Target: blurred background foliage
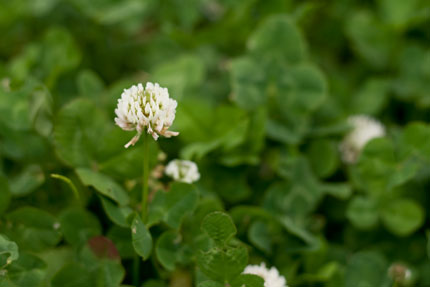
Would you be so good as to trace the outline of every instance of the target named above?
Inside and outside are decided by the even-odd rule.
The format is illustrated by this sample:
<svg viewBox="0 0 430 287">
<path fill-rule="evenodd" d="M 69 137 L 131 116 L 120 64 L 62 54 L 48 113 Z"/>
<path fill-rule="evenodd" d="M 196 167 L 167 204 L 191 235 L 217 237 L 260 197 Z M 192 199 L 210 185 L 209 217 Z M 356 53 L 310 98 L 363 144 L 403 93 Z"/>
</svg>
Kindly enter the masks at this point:
<svg viewBox="0 0 430 287">
<path fill-rule="evenodd" d="M 10 266 L 9 279 L 0 279 L 3 286 L 70 286 L 119 286 L 121 282 L 131 284 L 131 261 L 134 253 L 126 218 L 137 203 L 140 187 L 142 144 L 126 150 L 122 146 L 133 136 L 113 125 L 114 109 L 122 90 L 138 82 L 154 81 L 169 88 L 169 94 L 179 102 L 173 129 L 181 132 L 178 138 L 158 141 L 151 146 L 153 167 L 158 164 L 158 150 L 163 150 L 170 160 L 177 157 L 197 161 L 202 177 L 197 184 L 198 195 L 187 193 L 186 202 L 194 212 L 173 223 L 166 207 L 160 209 L 164 217 L 153 217 L 153 223 L 165 221 L 165 225 L 150 227 L 156 238 L 154 255 L 143 265 L 145 286 L 190 286 L 205 277 L 193 267 L 195 248 L 203 243 L 199 226 L 204 215 L 213 210 L 228 210 L 238 229 L 237 238 L 248 245 L 251 263 L 267 262 L 276 266 L 292 286 L 394 286 L 430 286 L 429 240 L 425 231 L 429 229 L 430 191 L 430 8 L 426 0 L 325 1 L 261 0 L 94 0 L 0 0 L 0 232 L 8 237 L 0 237 L 0 260 L 5 260 L 2 250 L 15 254 L 7 238 L 17 243 L 21 257 Z M 369 142 L 356 164 L 347 166 L 341 162 L 337 145 L 349 128 L 345 118 L 355 114 L 367 114 L 379 118 L 388 129 L 387 137 Z M 94 256 L 87 240 L 96 235 L 96 244 L 109 247 L 108 237 L 114 242 L 119 254 Z M 63 174 L 74 182 L 82 196 L 79 203 L 66 185 L 49 177 L 51 173 Z M 411 276 L 400 276 L 403 267 L 411 272 Z M 116 194 L 101 183 L 115 186 Z M 179 245 L 175 240 L 179 233 L 184 240 Z M 88 185 L 94 186 L 101 194 L 96 194 Z"/>
</svg>

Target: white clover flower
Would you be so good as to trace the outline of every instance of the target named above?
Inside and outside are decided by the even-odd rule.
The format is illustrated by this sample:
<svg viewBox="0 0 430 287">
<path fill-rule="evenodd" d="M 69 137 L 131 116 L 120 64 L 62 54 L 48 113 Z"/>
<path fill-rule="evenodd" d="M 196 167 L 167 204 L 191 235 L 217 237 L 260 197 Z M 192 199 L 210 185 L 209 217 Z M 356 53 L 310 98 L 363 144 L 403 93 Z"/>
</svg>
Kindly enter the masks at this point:
<svg viewBox="0 0 430 287">
<path fill-rule="evenodd" d="M 177 181 L 188 183 L 192 183 L 198 180 L 199 180 L 200 176 L 197 165 L 194 162 L 186 160 L 180 160 L 176 159 L 171 161 L 170 161 L 166 167 L 165 172 L 165 174 Z"/>
<path fill-rule="evenodd" d="M 373 118 L 365 115 L 356 115 L 348 118 L 348 122 L 353 128 L 344 138 L 341 143 L 339 147 L 340 151 L 342 155 L 342 160 L 347 163 L 354 163 L 356 162 L 361 151 L 369 141 L 375 138 L 382 137 L 385 135 L 385 128 L 380 122 Z"/>
<path fill-rule="evenodd" d="M 279 274 L 278 270 L 274 267 L 271 267 L 269 270 L 266 266 L 264 262 L 259 265 L 248 265 L 245 269 L 243 273 L 244 274 L 253 274 L 262 277 L 264 280 L 264 287 L 287 287 L 287 283 L 286 280 L 283 276 Z"/>
<path fill-rule="evenodd" d="M 142 84 L 134 85 L 128 89 L 124 89 L 115 111 L 116 116 L 115 123 L 124 130 L 130 131 L 137 130 L 137 135 L 130 140 L 125 146 L 126 148 L 135 144 L 138 140 L 142 132 L 147 131 L 156 141 L 160 135 L 167 137 L 178 136 L 179 132 L 167 131 L 172 124 L 175 117 L 177 102 L 169 97 L 168 88 L 162 88 L 156 83 L 147 82 L 145 89 Z"/>
</svg>

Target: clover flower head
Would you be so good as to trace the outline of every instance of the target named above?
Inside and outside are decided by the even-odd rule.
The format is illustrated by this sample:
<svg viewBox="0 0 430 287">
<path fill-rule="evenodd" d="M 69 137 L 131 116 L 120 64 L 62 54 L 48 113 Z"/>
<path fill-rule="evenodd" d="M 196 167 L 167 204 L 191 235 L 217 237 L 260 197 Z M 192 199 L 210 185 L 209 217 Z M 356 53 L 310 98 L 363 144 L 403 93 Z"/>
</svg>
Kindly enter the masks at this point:
<svg viewBox="0 0 430 287">
<path fill-rule="evenodd" d="M 175 118 L 177 102 L 169 97 L 168 88 L 162 88 L 156 83 L 147 82 L 145 89 L 142 84 L 134 85 L 128 89 L 125 89 L 118 100 L 117 108 L 115 110 L 115 123 L 124 130 L 128 131 L 137 130 L 137 135 L 130 140 L 125 146 L 126 148 L 135 144 L 138 140 L 142 132 L 147 131 L 156 141 L 160 135 L 166 137 L 177 136 L 179 132 L 167 131 L 172 124 Z"/>
<path fill-rule="evenodd" d="M 275 267 L 267 268 L 264 262 L 259 265 L 248 265 L 245 269 L 243 273 L 244 274 L 253 274 L 262 277 L 264 280 L 264 287 L 287 287 L 287 283 L 285 278 L 281 275 L 280 275 L 278 271 Z"/>
<path fill-rule="evenodd" d="M 343 161 L 351 164 L 356 162 L 362 150 L 369 141 L 375 138 L 382 137 L 385 135 L 385 127 L 377 120 L 373 118 L 366 115 L 356 115 L 348 118 L 348 123 L 352 126 L 352 130 L 346 135 L 339 146 Z"/>
<path fill-rule="evenodd" d="M 165 172 L 165 174 L 177 181 L 188 183 L 192 183 L 198 180 L 199 180 L 200 176 L 196 163 L 192 162 L 193 161 L 175 159 L 175 160 L 170 161 L 166 167 Z"/>
<path fill-rule="evenodd" d="M 401 286 L 406 285 L 404 286 L 409 286 L 411 282 L 409 282 L 413 279 L 412 276 L 412 271 L 406 265 L 402 263 L 396 262 L 391 265 L 388 270 L 388 276 L 392 279 L 398 283 L 400 283 Z"/>
</svg>

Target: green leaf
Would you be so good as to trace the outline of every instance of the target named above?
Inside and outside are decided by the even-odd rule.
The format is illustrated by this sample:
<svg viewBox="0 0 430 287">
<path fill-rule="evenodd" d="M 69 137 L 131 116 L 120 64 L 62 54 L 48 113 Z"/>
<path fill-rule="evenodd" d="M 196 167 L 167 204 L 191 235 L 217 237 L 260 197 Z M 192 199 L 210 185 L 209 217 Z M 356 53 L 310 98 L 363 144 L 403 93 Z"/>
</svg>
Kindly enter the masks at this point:
<svg viewBox="0 0 430 287">
<path fill-rule="evenodd" d="M 211 137 L 211 133 L 208 132 L 212 126 L 214 121 L 214 115 L 215 113 L 213 107 L 206 101 L 201 98 L 193 98 L 191 99 L 184 99 L 178 107 L 172 130 L 180 130 L 181 132 L 182 140 L 188 143 L 209 141 Z"/>
<path fill-rule="evenodd" d="M 152 73 L 152 78 L 156 80 L 160 85 L 169 89 L 169 94 L 175 99 L 180 100 L 186 96 L 189 91 L 202 83 L 205 76 L 205 67 L 203 61 L 198 57 L 191 55 L 183 55 L 173 60 L 170 60 L 157 66 L 156 70 Z"/>
<path fill-rule="evenodd" d="M 17 261 L 13 262 L 9 268 L 7 274 L 11 282 L 15 284 L 14 286 L 42 286 L 44 280 L 46 280 L 46 263 L 42 260 L 36 256 L 31 254 L 25 253 L 21 253 Z"/>
<path fill-rule="evenodd" d="M 384 258 L 380 254 L 371 252 L 360 252 L 353 255 L 349 261 L 346 268 L 345 279 L 345 287 L 383 286 L 382 284 L 386 278 L 387 266 Z"/>
<path fill-rule="evenodd" d="M 73 261 L 72 263 L 69 263 L 59 270 L 52 279 L 51 284 L 52 287 L 93 287 L 94 282 L 92 282 L 91 277 L 90 271 L 82 265 Z"/>
<path fill-rule="evenodd" d="M 241 274 L 231 282 L 231 286 L 234 287 L 264 287 L 265 282 L 263 278 L 259 276 L 252 274 Z"/>
<path fill-rule="evenodd" d="M 124 280 L 125 272 L 124 268 L 121 263 L 116 261 L 110 260 L 101 260 L 99 264 L 96 272 L 93 272 L 92 276 L 96 279 L 94 280 L 102 286 L 111 287 L 117 287 Z"/>
<path fill-rule="evenodd" d="M 249 58 L 240 58 L 232 61 L 231 78 L 233 93 L 233 98 L 238 105 L 240 107 L 247 110 L 252 110 L 257 108 L 260 106 L 265 104 L 266 100 L 266 76 L 264 72 L 255 61 Z"/>
<path fill-rule="evenodd" d="M 367 143 L 362 153 L 362 160 L 370 160 L 374 159 L 383 161 L 387 164 L 392 164 L 396 162 L 395 153 L 395 149 L 392 141 L 387 138 L 382 137 L 374 139 Z"/>
<path fill-rule="evenodd" d="M 165 231 L 159 238 L 156 244 L 155 251 L 158 260 L 164 268 L 170 271 L 173 271 L 178 260 L 178 255 L 180 248 L 179 244 L 182 240 L 181 235 L 174 231 Z"/>
<path fill-rule="evenodd" d="M 23 82 L 28 78 L 32 68 L 40 57 L 42 50 L 41 44 L 34 44 L 27 45 L 20 54 L 16 56 L 10 61 L 9 66 L 10 73 L 13 78 Z"/>
<path fill-rule="evenodd" d="M 375 78 L 370 78 L 359 90 L 356 95 L 352 97 L 350 105 L 352 113 L 357 114 L 363 114 L 376 115 L 384 106 L 387 102 L 388 98 L 389 87 L 389 82 L 387 79 Z"/>
<path fill-rule="evenodd" d="M 341 267 L 339 263 L 335 261 L 330 261 L 319 268 L 316 274 L 307 274 L 306 277 L 308 280 L 323 281 L 327 281 L 332 282 L 338 278 L 337 275 L 339 274 L 340 270 Z"/>
<path fill-rule="evenodd" d="M 403 131 L 400 140 L 400 146 L 401 152 L 403 157 L 412 156 L 424 161 L 430 162 L 430 148 L 428 144 L 430 140 L 430 125 L 423 123 L 417 122 L 408 124 Z"/>
<path fill-rule="evenodd" d="M 40 68 L 43 70 L 46 82 L 48 87 L 53 86 L 58 76 L 63 73 L 76 67 L 79 63 L 81 59 L 81 54 L 78 47 L 71 34 L 66 29 L 57 27 L 52 27 L 47 31 L 43 40 L 43 54 L 41 58 Z"/>
<path fill-rule="evenodd" d="M 248 256 L 246 247 L 242 245 L 237 246 L 239 247 L 226 247 L 222 249 L 218 248 L 214 248 L 206 252 L 200 251 L 197 256 L 197 262 L 199 267 L 204 274 L 210 278 L 217 281 L 222 282 L 229 281 L 236 277 L 243 271 L 247 264 L 248 260 Z"/>
<path fill-rule="evenodd" d="M 403 101 L 412 101 L 420 108 L 424 109 L 430 107 L 430 98 L 427 91 L 429 90 L 430 84 L 430 78 L 429 65 L 430 61 L 429 52 L 425 47 L 420 46 L 415 43 L 409 43 L 403 50 L 400 55 L 398 63 L 399 75 L 396 79 L 393 79 L 392 85 L 394 89 L 395 95 Z M 421 9 L 421 14 L 426 14 L 425 9 Z"/>
<path fill-rule="evenodd" d="M 305 216 L 315 209 L 318 202 L 322 195 L 321 190 L 317 184 L 312 182 L 312 178 L 307 181 L 303 181 L 299 178 L 295 178 L 296 182 L 293 184 L 285 182 L 275 183 L 274 185 L 270 186 L 266 193 L 263 206 L 266 210 L 275 215 L 287 215 L 296 218 Z M 300 167 L 295 166 L 296 170 L 298 171 Z M 305 174 L 300 175 L 304 178 Z"/>
<path fill-rule="evenodd" d="M 59 231 L 59 223 L 55 217 L 46 211 L 32 207 L 22 207 L 8 214 L 7 217 L 10 221 L 12 225 L 11 236 L 18 244 L 23 249 L 28 249 L 34 251 L 41 250 L 57 245 L 61 239 L 61 234 Z"/>
<path fill-rule="evenodd" d="M 216 191 L 224 200 L 230 203 L 234 203 L 239 202 L 249 197 L 251 191 L 248 185 L 245 171 L 239 168 L 235 169 L 229 169 L 223 166 L 218 168 L 212 168 L 211 170 L 212 178 L 210 182 L 211 184 L 209 188 Z M 230 176 L 233 172 L 236 176 L 234 177 Z"/>
<path fill-rule="evenodd" d="M 307 119 L 302 117 L 301 119 L 292 123 L 279 121 L 280 120 L 269 119 L 267 123 L 266 130 L 266 134 L 268 138 L 283 143 L 290 145 L 295 145 L 299 144 L 307 132 L 308 132 L 309 124 Z"/>
<path fill-rule="evenodd" d="M 398 198 L 398 199 L 391 201 L 384 205 L 382 209 L 381 214 L 382 221 L 389 231 L 399 236 L 407 236 L 411 234 L 424 224 L 425 215 L 424 211 L 420 205 L 414 201 L 410 199 L 402 198 Z"/>
<path fill-rule="evenodd" d="M 59 217 L 62 231 L 67 242 L 73 245 L 77 245 L 85 243 L 88 239 L 94 236 L 101 234 L 101 227 L 99 222 L 95 216 L 91 213 L 83 209 L 79 208 L 70 208 L 65 210 L 61 213 Z"/>
<path fill-rule="evenodd" d="M 221 201 L 215 197 L 205 197 L 200 199 L 198 204 L 195 210 L 192 215 L 185 218 L 184 223 L 184 228 L 191 228 L 192 233 L 194 236 L 198 236 L 205 242 L 209 245 L 210 239 L 206 235 L 200 236 L 202 235 L 201 224 L 203 220 L 206 216 L 212 212 L 216 211 L 220 211 L 224 210 L 223 206 Z"/>
<path fill-rule="evenodd" d="M 392 181 L 391 178 L 396 176 L 397 169 L 396 165 L 398 164 L 396 157 L 396 152 L 395 147 L 391 139 L 385 138 L 376 138 L 367 143 L 362 151 L 357 164 L 351 168 L 352 181 L 357 188 L 373 195 L 378 195 L 382 194 L 389 189 L 391 184 L 397 180 Z"/>
<path fill-rule="evenodd" d="M 7 127 L 16 130 L 26 130 L 30 129 L 31 123 L 30 118 L 28 114 L 29 110 L 29 103 L 28 98 L 23 91 L 17 90 L 19 91 L 8 92 L 0 91 L 1 98 L 0 103 L 0 109 L 1 113 L 0 118 L 0 122 Z"/>
<path fill-rule="evenodd" d="M 293 221 L 291 218 L 285 216 L 278 219 L 280 224 L 291 234 L 302 241 L 306 245 L 304 246 L 300 245 L 296 246 L 292 245 L 293 246 L 288 246 L 287 250 L 295 251 L 298 250 L 303 250 L 310 249 L 310 250 L 318 248 L 321 244 L 319 239 L 311 233 L 298 223 Z"/>
<path fill-rule="evenodd" d="M 166 202 L 167 213 L 164 219 L 166 223 L 170 226 L 178 229 L 186 213 L 191 212 L 194 210 L 197 204 L 198 197 L 198 193 L 195 187 L 191 185 L 187 184 L 177 183 L 173 183 L 171 188 L 166 197 Z"/>
<path fill-rule="evenodd" d="M 103 195 L 106 196 L 121 205 L 125 205 L 128 204 L 129 200 L 128 194 L 126 192 L 120 185 L 107 176 L 97 172 L 91 170 L 87 168 L 79 168 L 75 170 L 77 174 L 81 180 L 85 185 L 94 187 L 95 189 Z"/>
<path fill-rule="evenodd" d="M 317 109 L 324 101 L 327 95 L 327 82 L 324 75 L 317 66 L 308 63 L 304 63 L 293 67 L 289 67 L 285 66 L 280 69 L 276 84 L 277 84 L 277 98 L 276 104 L 278 104 L 277 108 L 282 112 L 287 109 L 299 117 L 302 113 L 308 113 Z"/>
<path fill-rule="evenodd" d="M 224 155 L 220 161 L 222 165 L 233 167 L 243 165 L 257 165 L 260 160 L 259 156 L 264 147 L 265 143 L 266 125 L 268 114 L 266 107 L 262 107 L 253 111 L 251 115 L 249 115 L 249 124 L 247 130 L 246 137 L 243 143 L 230 151 Z M 234 200 L 239 200 L 236 196 Z"/>
<path fill-rule="evenodd" d="M 350 197 L 352 193 L 352 189 L 350 185 L 345 183 L 324 183 L 320 185 L 320 187 L 323 192 L 333 196 L 340 199 L 346 199 Z"/>
<path fill-rule="evenodd" d="M 339 163 L 338 152 L 336 145 L 332 141 L 324 139 L 320 139 L 318 140 L 312 141 L 307 153 L 313 170 L 319 178 L 323 178 L 327 177 L 331 175 L 335 172 L 338 167 Z"/>
<path fill-rule="evenodd" d="M 19 257 L 18 245 L 14 242 L 7 239 L 4 235 L 0 234 L 0 257 L 1 261 L 0 263 L 1 265 L 8 264 L 8 265 L 14 261 L 16 261 Z M 3 258 L 4 254 L 8 254 L 6 258 L 5 259 Z"/>
<path fill-rule="evenodd" d="M 202 142 L 197 142 L 191 143 L 181 151 L 181 156 L 186 159 L 194 159 L 192 158 L 200 159 L 205 155 L 217 149 L 221 149 L 223 151 L 229 151 L 237 147 L 241 144 L 244 143 L 249 122 L 249 118 L 244 111 L 234 106 L 222 105 L 216 108 L 211 119 L 210 127 L 211 133 L 207 133 L 206 139 Z"/>
<path fill-rule="evenodd" d="M 274 82 L 270 85 L 268 90 L 270 113 L 271 118 L 268 122 L 266 131 L 269 138 L 288 144 L 299 144 L 303 138 L 310 130 L 311 123 L 309 115 L 322 105 L 327 95 L 327 82 L 322 72 L 314 65 L 307 63 L 301 63 L 294 66 L 290 66 L 284 65 L 274 68 Z M 285 113 L 286 109 L 290 112 Z"/>
<path fill-rule="evenodd" d="M 261 24 L 249 39 L 247 44 L 248 48 L 251 52 L 259 57 L 261 57 L 276 61 L 292 63 L 296 63 L 304 60 L 306 51 L 305 50 L 305 44 L 301 33 L 293 21 L 289 17 L 282 15 L 277 15 L 271 17 Z"/>
<path fill-rule="evenodd" d="M 273 73 L 274 82 L 270 83 L 263 72 L 264 68 L 253 60 L 249 58 L 241 58 L 233 62 L 232 69 L 232 75 L 233 97 L 239 106 L 248 110 L 253 110 L 265 104 L 271 98 L 272 116 L 276 118 L 276 122 L 280 122 L 284 124 L 291 122 L 287 130 L 294 130 L 298 128 L 294 125 L 304 125 L 300 120 L 308 113 L 315 110 L 322 104 L 326 97 L 327 91 L 327 85 L 326 80 L 322 72 L 314 65 L 303 63 L 293 66 L 277 66 Z M 288 115 L 283 112 L 288 109 L 292 114 Z M 274 131 L 272 134 L 276 139 L 278 137 Z"/>
<path fill-rule="evenodd" d="M 354 196 L 350 202 L 347 208 L 346 216 L 355 227 L 366 230 L 370 229 L 376 226 L 378 219 L 378 211 L 377 204 L 372 197 Z"/>
<path fill-rule="evenodd" d="M 152 248 L 152 237 L 149 231 L 143 222 L 138 214 L 136 214 L 132 222 L 131 227 L 132 244 L 137 254 L 143 257 L 144 261 L 150 256 Z"/>
<path fill-rule="evenodd" d="M 77 98 L 61 108 L 56 118 L 54 128 L 55 151 L 61 160 L 62 160 L 68 165 L 74 167 L 90 166 L 97 159 L 97 153 L 104 144 L 103 139 L 106 129 L 106 116 L 97 106 L 87 99 Z"/>
<path fill-rule="evenodd" d="M 123 140 L 122 139 L 125 132 L 116 127 L 106 138 L 106 141 L 112 142 L 106 149 L 106 154 L 112 153 L 112 156 L 109 156 L 107 160 L 103 160 L 98 166 L 99 168 L 98 172 L 99 172 L 112 177 L 121 179 L 128 178 L 126 179 L 139 178 L 142 174 L 142 163 L 143 145 L 137 145 L 132 148 L 126 149 L 123 148 L 124 142 L 126 142 L 130 139 L 131 135 L 126 133 L 127 138 Z M 157 156 L 159 153 L 159 147 L 155 140 L 149 143 L 149 149 L 151 152 L 149 156 L 149 163 L 151 170 L 158 162 Z"/>
<path fill-rule="evenodd" d="M 416 13 L 418 7 L 419 1 L 415 0 L 406 1 L 398 0 L 378 0 L 377 3 L 383 19 L 388 23 L 396 28 L 404 29 L 408 23 L 413 19 Z"/>
<path fill-rule="evenodd" d="M 207 233 L 210 238 L 213 239 L 218 246 L 222 246 L 228 243 L 228 241 L 237 233 L 236 228 L 230 216 L 222 212 L 216 212 L 209 213 L 203 220 L 202 225 L 202 230 Z"/>
<path fill-rule="evenodd" d="M 33 192 L 44 183 L 45 177 L 42 169 L 37 165 L 28 165 L 21 173 L 14 177 L 10 181 L 10 191 L 12 195 L 16 197 L 25 196 Z"/>
<path fill-rule="evenodd" d="M 145 20 L 145 16 L 152 10 L 148 9 L 152 6 L 152 1 L 144 2 L 137 1 L 133 0 L 126 0 L 128 1 L 116 2 L 108 2 L 100 6 L 95 3 L 91 4 L 87 3 L 82 7 L 89 7 L 85 10 L 92 16 L 92 18 L 96 21 L 103 25 L 115 25 L 119 27 L 124 27 L 123 29 L 134 31 L 138 29 L 137 25 L 141 16 Z M 86 6 L 90 5 L 90 7 Z"/>
<path fill-rule="evenodd" d="M 134 248 L 132 244 L 132 239 L 130 231 L 130 228 L 122 228 L 118 226 L 114 225 L 109 230 L 107 235 L 114 243 L 119 252 L 122 259 L 128 259 L 132 258 L 135 254 Z"/>
<path fill-rule="evenodd" d="M 33 132 L 18 131 L 10 130 L 4 130 L 0 128 L 0 134 L 2 137 L 2 145 L 0 146 L 0 150 L 4 156 L 18 161 L 33 162 L 42 162 L 49 156 L 49 148 L 46 139 L 40 136 Z M 35 163 L 34 166 L 38 166 Z M 22 172 L 25 172 L 25 168 Z"/>
<path fill-rule="evenodd" d="M 117 250 L 112 241 L 102 236 L 98 236 L 90 239 L 85 247 L 79 252 L 79 262 L 84 265 L 87 269 L 91 271 L 91 279 L 101 286 L 112 287 L 118 287 L 123 280 L 124 279 L 125 271 L 121 264 L 121 261 Z"/>
<path fill-rule="evenodd" d="M 301 217 L 296 222 L 290 217 L 286 216 L 274 215 L 270 212 L 260 207 L 250 206 L 237 206 L 230 211 L 238 227 L 239 226 L 246 226 L 250 220 L 256 219 L 260 219 L 268 222 L 275 223 L 271 232 L 272 236 L 280 234 L 280 228 L 284 229 L 288 235 L 288 244 L 286 244 L 285 251 L 294 252 L 306 250 L 312 250 L 321 246 L 321 241 L 306 229 L 301 222 Z"/>
<path fill-rule="evenodd" d="M 7 179 L 4 177 L 0 175 L 0 216 L 4 215 L 3 214 L 7 209 L 10 203 L 11 199 L 11 195 Z"/>
<path fill-rule="evenodd" d="M 422 167 L 422 165 L 419 159 L 412 157 L 398 163 L 397 164 L 393 173 L 389 178 L 388 187 L 390 189 L 400 186 L 415 178 L 415 177 Z"/>
<path fill-rule="evenodd" d="M 378 20 L 371 11 L 364 10 L 360 11 L 357 11 L 346 20 L 346 34 L 352 42 L 351 45 L 354 50 L 371 65 L 374 67 L 379 68 L 385 67 L 388 63 L 394 47 L 396 47 L 396 39 L 392 31 L 381 23 Z"/>
<path fill-rule="evenodd" d="M 46 274 L 45 279 L 53 277 L 63 266 L 72 261 L 73 261 L 76 255 L 72 247 L 70 246 L 63 246 L 43 251 L 43 253 L 38 255 L 46 264 Z"/>
<path fill-rule="evenodd" d="M 113 222 L 119 226 L 124 227 L 129 227 L 130 225 L 128 221 L 128 217 L 132 214 L 133 210 L 130 207 L 126 206 L 122 207 L 117 205 L 109 199 L 108 199 L 103 196 L 99 196 L 100 199 L 102 203 L 103 208 L 105 211 L 107 215 Z"/>
<path fill-rule="evenodd" d="M 196 188 L 192 185 L 184 183 L 175 183 L 172 184 L 171 188 L 167 193 L 162 191 L 157 192 L 154 199 L 151 203 L 148 219 L 148 226 L 152 226 L 160 221 L 164 221 L 168 225 L 173 228 L 178 229 L 180 226 L 183 219 L 186 214 L 193 211 L 197 205 L 198 195 Z"/>
<path fill-rule="evenodd" d="M 42 135 L 49 136 L 52 128 L 51 116 L 52 114 L 52 99 L 47 88 L 37 81 L 32 79 L 26 79 L 25 83 L 17 90 L 7 91 L 0 90 L 0 94 L 1 98 L 0 103 L 0 123 L 13 130 L 27 131 L 33 128 Z"/>
<path fill-rule="evenodd" d="M 102 80 L 96 73 L 91 70 L 82 70 L 77 77 L 77 83 L 79 94 L 86 97 L 91 98 L 97 99 L 99 95 L 103 90 L 104 88 L 104 84 Z"/>
<path fill-rule="evenodd" d="M 272 249 L 272 240 L 268 224 L 263 221 L 258 220 L 252 223 L 248 230 L 248 236 L 250 241 L 258 248 L 269 254 L 271 253 Z"/>
<path fill-rule="evenodd" d="M 41 135 L 45 137 L 50 137 L 52 132 L 53 126 L 52 116 L 53 114 L 53 99 L 47 87 L 39 82 L 35 82 L 29 81 L 27 85 L 29 90 L 29 114 L 35 130 Z"/>
</svg>

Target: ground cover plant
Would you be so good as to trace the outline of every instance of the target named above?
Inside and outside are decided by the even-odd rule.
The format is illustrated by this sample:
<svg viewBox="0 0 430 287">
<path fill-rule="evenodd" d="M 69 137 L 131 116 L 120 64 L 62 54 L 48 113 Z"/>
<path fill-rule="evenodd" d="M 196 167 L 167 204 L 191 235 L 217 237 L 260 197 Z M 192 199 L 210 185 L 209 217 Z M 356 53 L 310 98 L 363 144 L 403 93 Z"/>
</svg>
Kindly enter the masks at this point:
<svg viewBox="0 0 430 287">
<path fill-rule="evenodd" d="M 423 0 L 328 1 L 258 0 L 120 0 L 34 0 L 0 0 L 0 253 L 0 287 L 192 287 L 285 287 L 314 286 L 353 287 L 430 286 L 430 33 L 430 6 Z"/>
</svg>

